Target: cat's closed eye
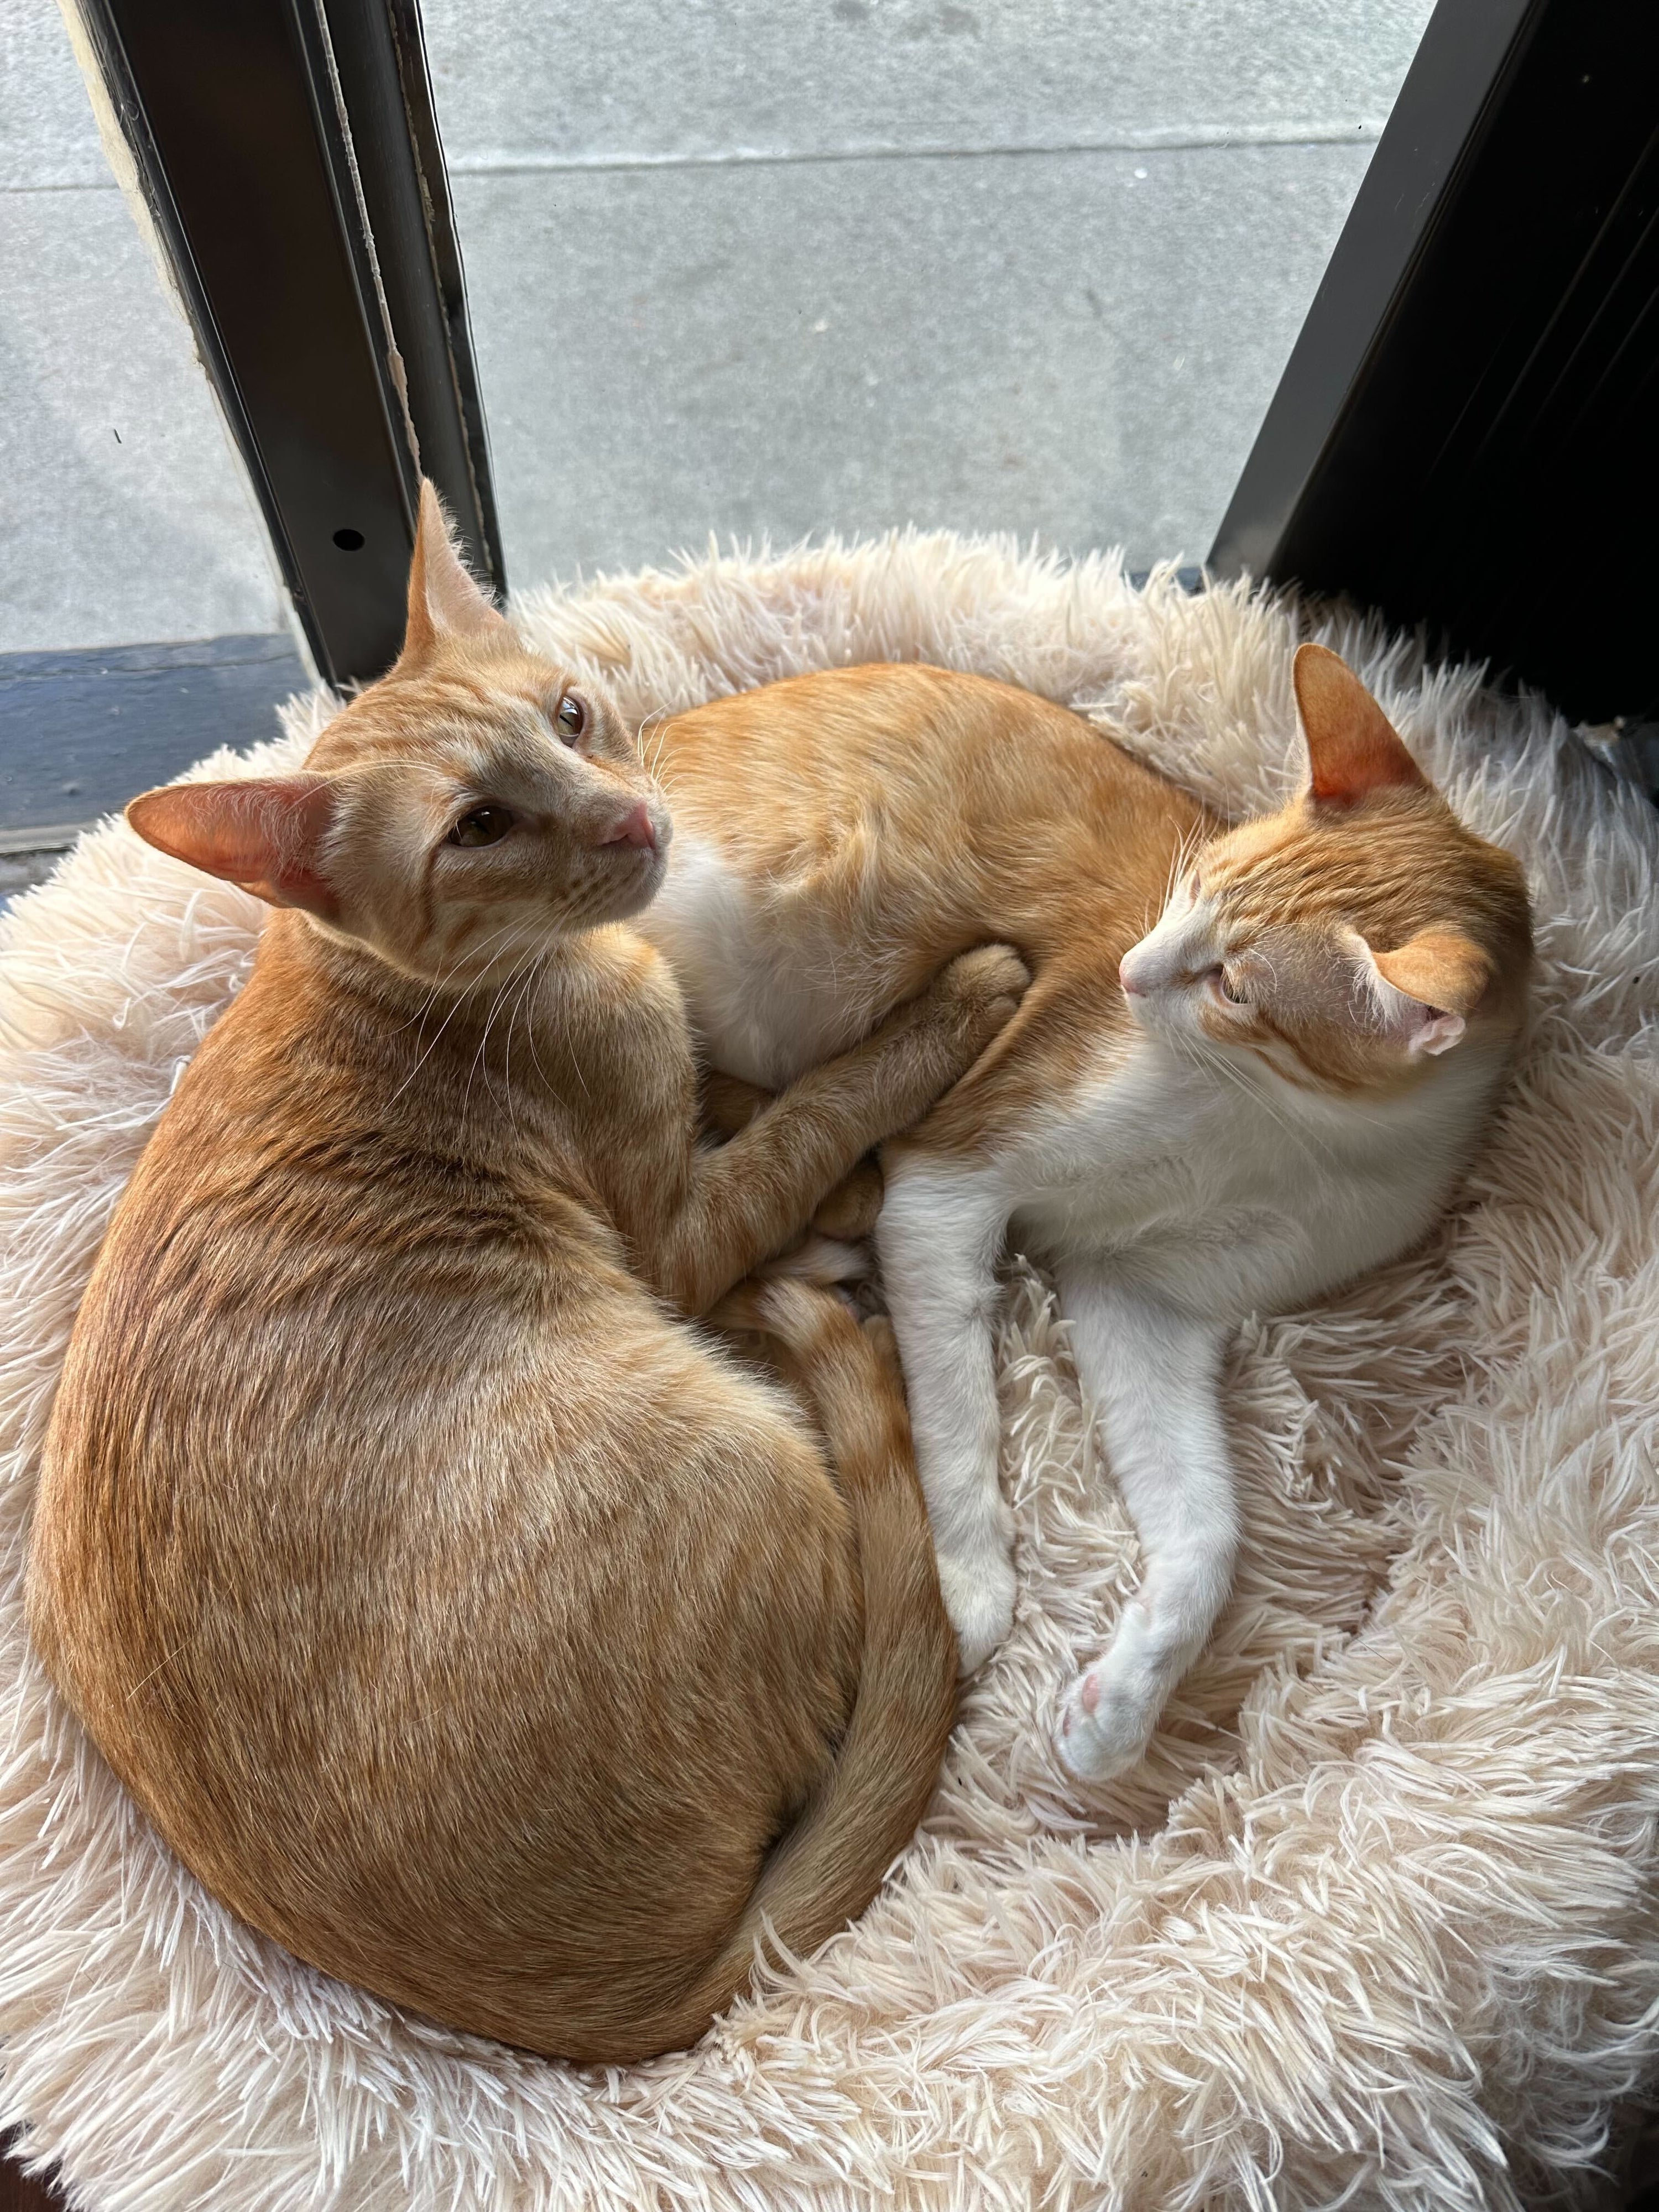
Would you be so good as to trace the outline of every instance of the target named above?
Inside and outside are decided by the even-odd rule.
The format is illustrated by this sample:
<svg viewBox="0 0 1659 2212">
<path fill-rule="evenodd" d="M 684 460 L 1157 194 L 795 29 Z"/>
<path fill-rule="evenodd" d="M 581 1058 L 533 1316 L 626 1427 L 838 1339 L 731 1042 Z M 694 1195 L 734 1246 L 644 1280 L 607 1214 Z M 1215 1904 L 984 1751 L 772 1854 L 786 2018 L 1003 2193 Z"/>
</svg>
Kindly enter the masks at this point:
<svg viewBox="0 0 1659 2212">
<path fill-rule="evenodd" d="M 487 805 L 471 810 L 456 822 L 448 834 L 447 842 L 457 846 L 474 848 L 497 843 L 513 826 L 514 818 L 511 811 L 504 807 Z"/>
<path fill-rule="evenodd" d="M 588 715 L 585 702 L 574 692 L 566 692 L 560 701 L 554 717 L 556 728 L 567 743 L 573 743 L 582 734 L 587 725 Z"/>
<path fill-rule="evenodd" d="M 1224 966 L 1218 965 L 1210 971 L 1208 980 L 1214 993 L 1229 1005 L 1238 1006 L 1247 1003 L 1248 994 L 1228 973 Z"/>
</svg>

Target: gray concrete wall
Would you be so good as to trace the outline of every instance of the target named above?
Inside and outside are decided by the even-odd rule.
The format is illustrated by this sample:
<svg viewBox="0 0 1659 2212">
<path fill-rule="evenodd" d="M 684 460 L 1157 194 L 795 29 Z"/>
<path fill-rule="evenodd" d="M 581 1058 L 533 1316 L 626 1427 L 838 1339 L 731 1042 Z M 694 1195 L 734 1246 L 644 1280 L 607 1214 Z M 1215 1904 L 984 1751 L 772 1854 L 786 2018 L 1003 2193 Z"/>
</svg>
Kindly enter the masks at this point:
<svg viewBox="0 0 1659 2212">
<path fill-rule="evenodd" d="M 38 650 L 276 630 L 283 625 L 278 592 L 256 512 L 181 317 L 164 294 L 143 241 L 110 171 L 64 25 L 51 0 L 0 0 L 0 650 Z"/>
<path fill-rule="evenodd" d="M 653 558 L 708 537 L 869 530 L 906 520 L 1018 531 L 1070 550 L 1121 543 L 1135 561 L 1204 553 L 1428 12 L 1426 0 L 427 0 L 427 31 L 467 270 L 511 572 L 517 581 Z M 275 629 L 278 614 L 258 526 L 182 327 L 161 294 L 104 161 L 64 33 L 47 0 L 0 0 L 0 339 L 9 404 L 0 412 L 0 647 L 47 647 Z"/>
</svg>

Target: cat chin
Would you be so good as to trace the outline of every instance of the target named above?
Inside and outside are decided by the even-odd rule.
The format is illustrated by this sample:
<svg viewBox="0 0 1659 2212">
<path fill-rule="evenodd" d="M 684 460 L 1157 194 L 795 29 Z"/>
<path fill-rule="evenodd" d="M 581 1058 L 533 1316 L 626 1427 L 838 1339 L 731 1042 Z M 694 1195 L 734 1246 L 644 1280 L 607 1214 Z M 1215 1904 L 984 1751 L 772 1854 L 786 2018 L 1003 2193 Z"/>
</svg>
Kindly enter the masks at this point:
<svg viewBox="0 0 1659 2212">
<path fill-rule="evenodd" d="M 1181 1049 L 1214 1049 L 1212 1042 L 1195 1021 L 1185 1016 L 1180 1009 L 1168 1010 L 1154 1003 L 1150 1005 L 1127 999 L 1133 1033 L 1141 1038 Z"/>
<path fill-rule="evenodd" d="M 602 926 L 625 921 L 643 912 L 654 900 L 666 876 L 666 844 L 664 848 L 647 856 L 647 863 L 635 881 L 620 885 L 614 897 L 595 918 L 592 926 Z"/>
</svg>

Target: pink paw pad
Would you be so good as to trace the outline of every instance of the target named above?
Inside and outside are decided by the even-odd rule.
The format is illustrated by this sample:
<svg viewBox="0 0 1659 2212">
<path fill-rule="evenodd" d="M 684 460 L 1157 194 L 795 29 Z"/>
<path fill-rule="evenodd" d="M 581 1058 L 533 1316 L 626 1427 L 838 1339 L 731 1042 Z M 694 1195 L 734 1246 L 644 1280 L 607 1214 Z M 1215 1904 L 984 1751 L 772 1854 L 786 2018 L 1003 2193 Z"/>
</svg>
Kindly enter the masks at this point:
<svg viewBox="0 0 1659 2212">
<path fill-rule="evenodd" d="M 1084 1677 L 1080 1692 L 1080 1701 L 1085 1711 L 1092 1716 L 1099 1703 L 1100 1691 L 1098 1677 L 1092 1672 Z"/>
</svg>

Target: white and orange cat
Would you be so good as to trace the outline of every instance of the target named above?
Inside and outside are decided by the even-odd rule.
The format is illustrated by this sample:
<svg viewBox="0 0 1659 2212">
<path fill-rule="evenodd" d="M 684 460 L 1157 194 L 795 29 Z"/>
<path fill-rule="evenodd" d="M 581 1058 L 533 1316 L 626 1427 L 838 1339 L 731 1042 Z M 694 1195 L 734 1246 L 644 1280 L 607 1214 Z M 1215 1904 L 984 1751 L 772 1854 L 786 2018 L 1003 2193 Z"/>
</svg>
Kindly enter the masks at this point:
<svg viewBox="0 0 1659 2212">
<path fill-rule="evenodd" d="M 1079 1778 L 1103 1778 L 1138 1759 L 1170 1692 L 1204 1643 L 1231 1586 L 1238 1524 L 1219 1388 L 1228 1340 L 1249 1312 L 1294 1307 L 1404 1251 L 1428 1231 L 1477 1143 L 1522 1024 L 1530 953 L 1528 902 L 1516 861 L 1461 826 L 1360 682 L 1333 653 L 1306 644 L 1294 664 L 1310 782 L 1279 814 L 1231 828 L 1067 711 L 998 683 L 922 666 L 867 666 L 806 676 L 702 707 L 653 732 L 653 759 L 678 825 L 668 880 L 640 926 L 672 960 L 707 1053 L 726 1075 L 771 1090 L 851 1042 L 956 951 L 990 937 L 1018 945 L 1034 974 L 1022 1008 L 982 1060 L 918 1128 L 887 1145 L 878 1241 L 946 1600 L 967 1668 L 980 1665 L 1009 1630 L 1017 1593 L 1009 1514 L 1000 1493 L 993 1338 L 999 1256 L 1009 1241 L 1054 1270 L 1080 1376 L 1141 1541 L 1144 1579 L 1105 1651 L 1065 1697 L 1058 1749 Z"/>
<path fill-rule="evenodd" d="M 810 1949 L 866 1904 L 925 1807 L 952 1725 L 957 1667 L 908 1441 L 896 1360 L 832 1296 L 794 1280 L 727 1292 L 788 1239 L 868 1146 L 923 1114 L 1011 1017 L 1026 975 L 1006 946 L 955 958 L 718 1152 L 696 1143 L 696 1071 L 684 1005 L 664 962 L 629 926 L 662 880 L 669 821 L 629 732 L 603 698 L 525 649 L 464 571 L 425 491 L 402 659 L 325 730 L 301 774 L 152 792 L 129 810 L 143 837 L 272 903 L 250 980 L 186 1069 L 113 1217 L 72 1334 L 32 1524 L 27 1604 L 37 1650 L 93 1738 L 182 1859 L 233 1909 L 317 1966 L 457 2026 L 578 2060 L 630 2060 L 691 2040 L 748 1979 L 759 1936 Z M 811 1413 L 685 1323 L 720 1303 L 725 1319 L 781 1340 Z"/>
</svg>

